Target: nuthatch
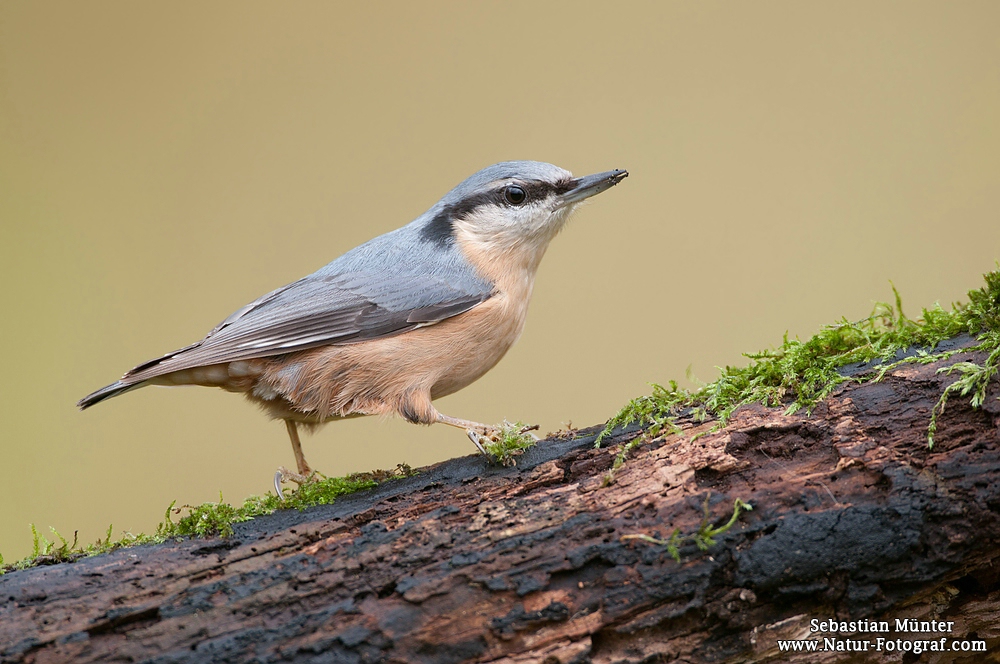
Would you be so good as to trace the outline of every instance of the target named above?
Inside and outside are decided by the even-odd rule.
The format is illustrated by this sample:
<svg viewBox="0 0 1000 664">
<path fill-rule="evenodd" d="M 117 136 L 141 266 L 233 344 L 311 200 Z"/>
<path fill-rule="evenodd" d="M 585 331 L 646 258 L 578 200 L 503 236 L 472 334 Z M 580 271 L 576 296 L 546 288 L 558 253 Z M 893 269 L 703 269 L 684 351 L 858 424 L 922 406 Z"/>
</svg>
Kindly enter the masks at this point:
<svg viewBox="0 0 1000 664">
<path fill-rule="evenodd" d="M 578 178 L 552 164 L 515 160 L 490 166 L 469 177 L 413 222 L 356 247 L 314 273 L 266 295 L 238 310 L 196 343 L 137 366 L 119 380 L 83 398 L 78 404 L 82 410 L 103 400 L 146 385 L 203 385 L 243 393 L 271 416 L 285 421 L 301 476 L 312 473 L 302 453 L 297 424 L 315 427 L 335 418 L 395 413 L 415 424 L 443 423 L 464 429 L 482 451 L 478 437 L 497 435 L 494 427 L 438 413 L 431 401 L 467 386 L 496 365 L 522 332 L 538 266 L 549 244 L 580 202 L 613 186 L 629 174 L 621 169 Z"/>
</svg>

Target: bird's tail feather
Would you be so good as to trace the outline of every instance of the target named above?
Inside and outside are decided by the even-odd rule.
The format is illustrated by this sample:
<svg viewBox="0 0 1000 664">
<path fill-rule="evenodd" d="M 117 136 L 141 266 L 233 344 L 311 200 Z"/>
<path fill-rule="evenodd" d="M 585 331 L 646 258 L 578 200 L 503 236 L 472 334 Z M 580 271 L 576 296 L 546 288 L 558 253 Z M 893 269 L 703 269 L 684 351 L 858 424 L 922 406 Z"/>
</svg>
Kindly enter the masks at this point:
<svg viewBox="0 0 1000 664">
<path fill-rule="evenodd" d="M 119 395 L 136 388 L 143 386 L 144 382 L 131 383 L 127 383 L 120 380 L 114 383 L 104 387 L 88 395 L 79 401 L 77 405 L 82 411 L 102 401 Z"/>
</svg>

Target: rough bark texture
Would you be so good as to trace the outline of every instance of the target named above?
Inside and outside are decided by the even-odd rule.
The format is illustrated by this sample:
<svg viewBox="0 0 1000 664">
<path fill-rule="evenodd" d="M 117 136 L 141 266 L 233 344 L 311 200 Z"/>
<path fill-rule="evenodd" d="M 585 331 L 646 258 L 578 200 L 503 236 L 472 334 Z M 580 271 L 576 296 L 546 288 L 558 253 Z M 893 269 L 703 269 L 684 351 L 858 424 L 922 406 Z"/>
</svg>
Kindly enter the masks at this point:
<svg viewBox="0 0 1000 664">
<path fill-rule="evenodd" d="M 231 539 L 188 541 L 141 548 L 0 576 L 0 660 L 5 662 L 106 661 L 197 662 L 456 662 L 845 661 L 1000 661 L 1000 390 L 993 384 L 984 409 L 972 410 L 965 399 L 953 398 L 941 420 L 934 450 L 927 448 L 926 429 L 932 407 L 951 377 L 935 373 L 938 367 L 909 365 L 876 384 L 845 384 L 810 415 L 744 406 L 723 431 L 692 439 L 712 426 L 681 420 L 685 433 L 641 444 L 610 486 L 602 486 L 619 444 L 638 433 L 621 432 L 606 449 L 592 450 L 595 430 L 576 438 L 550 438 L 521 458 L 516 468 L 489 468 L 477 457 L 458 458 L 322 508 L 280 513 L 242 525 Z M 810 619 L 907 619 L 955 621 L 950 637 L 986 640 L 986 654 L 823 653 L 791 655 L 777 652 L 776 639 L 809 637 Z M 707 553 L 686 543 L 679 565 L 662 546 L 621 537 L 630 534 L 694 533 L 700 523 L 707 495 L 715 523 L 729 519 L 735 497 L 754 505 Z"/>
</svg>

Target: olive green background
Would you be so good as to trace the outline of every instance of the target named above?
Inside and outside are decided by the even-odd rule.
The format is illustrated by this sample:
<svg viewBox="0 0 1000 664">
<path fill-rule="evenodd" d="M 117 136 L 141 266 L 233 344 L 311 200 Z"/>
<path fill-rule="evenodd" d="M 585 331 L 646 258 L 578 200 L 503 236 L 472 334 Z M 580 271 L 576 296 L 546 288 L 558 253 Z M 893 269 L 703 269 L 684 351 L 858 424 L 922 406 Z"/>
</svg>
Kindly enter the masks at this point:
<svg viewBox="0 0 1000 664">
<path fill-rule="evenodd" d="M 961 299 L 1000 258 L 1000 3 L 835 2 L 649 3 L 44 3 L 0 2 L 0 360 L 0 497 L 0 549 L 9 561 L 30 551 L 29 521 L 90 542 L 107 528 L 150 531 L 170 501 L 239 500 L 268 490 L 275 467 L 294 463 L 283 427 L 232 394 L 205 388 L 139 390 L 80 414 L 74 402 L 140 362 L 196 340 L 231 312 L 259 295 L 311 272 L 353 246 L 417 217 L 462 178 L 493 162 L 509 159 L 549 160 L 580 175 L 620 167 L 632 176 L 579 211 L 542 263 L 526 333 L 504 361 L 481 381 L 437 405 L 454 416 L 492 422 L 507 418 L 540 423 L 544 431 L 600 423 L 654 380 L 716 377 L 714 366 L 745 362 L 740 353 L 778 344 L 784 331 L 804 337 L 840 317 L 863 318 L 876 300 L 890 299 L 893 279 L 913 316 L 924 306 Z M 407 463 L 418 466 L 474 451 L 461 432 L 445 427 L 419 428 L 397 420 L 363 419 L 329 425 L 303 442 L 311 464 L 330 475 Z"/>
</svg>

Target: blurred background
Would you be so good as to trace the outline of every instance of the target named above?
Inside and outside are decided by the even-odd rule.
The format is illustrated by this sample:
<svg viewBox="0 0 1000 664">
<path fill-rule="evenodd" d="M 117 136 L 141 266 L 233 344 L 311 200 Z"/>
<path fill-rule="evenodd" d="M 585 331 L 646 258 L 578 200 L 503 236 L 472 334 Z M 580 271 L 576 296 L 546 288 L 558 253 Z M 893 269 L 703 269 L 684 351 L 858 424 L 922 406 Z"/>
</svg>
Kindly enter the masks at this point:
<svg viewBox="0 0 1000 664">
<path fill-rule="evenodd" d="M 524 336 L 500 365 L 473 386 L 437 404 L 450 415 L 488 422 L 519 419 L 552 429 L 601 423 L 654 380 L 716 377 L 716 366 L 745 363 L 740 354 L 779 344 L 784 332 L 805 337 L 842 316 L 859 320 L 896 285 L 911 316 L 923 307 L 962 299 L 1000 255 L 1000 3 L 841 2 L 455 3 L 56 3 L 0 2 L 0 459 L 0 550 L 9 562 L 30 552 L 29 522 L 92 542 L 113 522 L 115 531 L 152 531 L 168 504 L 241 499 L 268 491 L 276 465 L 295 465 L 284 429 L 235 395 L 207 388 L 142 389 L 80 413 L 74 402 L 141 362 L 197 340 L 228 314 L 265 292 L 308 274 L 354 246 L 414 219 L 468 174 L 502 159 L 550 160 L 578 174 L 628 168 L 632 176 L 579 212 L 543 260 Z M 331 424 L 303 442 L 309 462 L 328 475 L 433 462 L 474 452 L 465 436 L 447 427 L 419 428 L 397 420 L 364 419 Z"/>
</svg>

